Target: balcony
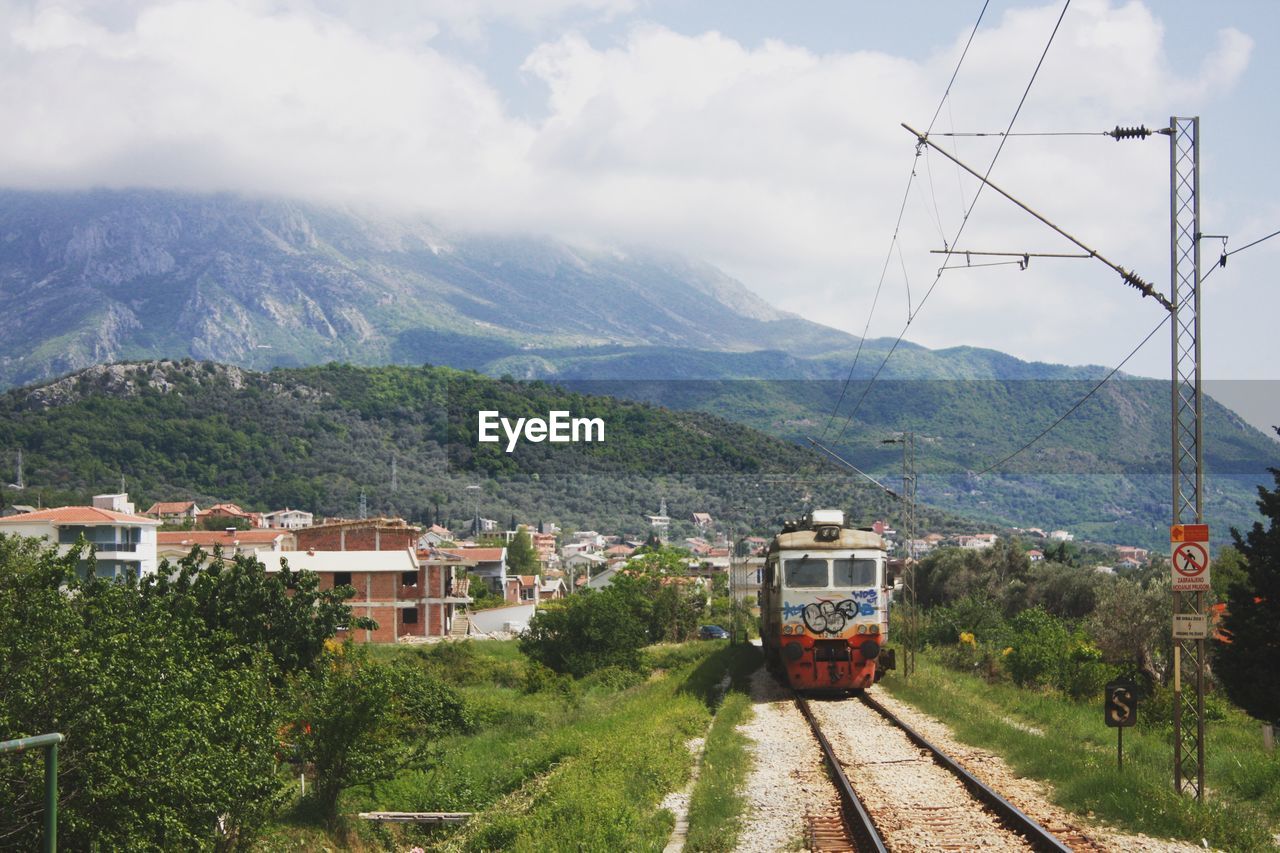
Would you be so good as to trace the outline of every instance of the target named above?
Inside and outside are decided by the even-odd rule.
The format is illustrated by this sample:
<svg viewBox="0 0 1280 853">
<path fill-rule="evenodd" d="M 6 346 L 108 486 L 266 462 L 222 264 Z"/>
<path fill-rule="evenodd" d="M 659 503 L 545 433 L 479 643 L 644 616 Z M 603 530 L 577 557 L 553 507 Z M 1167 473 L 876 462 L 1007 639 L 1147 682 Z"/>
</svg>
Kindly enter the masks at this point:
<svg viewBox="0 0 1280 853">
<path fill-rule="evenodd" d="M 95 553 L 109 552 L 114 553 L 135 553 L 138 549 L 138 543 L 126 542 L 89 542 L 91 550 Z"/>
</svg>

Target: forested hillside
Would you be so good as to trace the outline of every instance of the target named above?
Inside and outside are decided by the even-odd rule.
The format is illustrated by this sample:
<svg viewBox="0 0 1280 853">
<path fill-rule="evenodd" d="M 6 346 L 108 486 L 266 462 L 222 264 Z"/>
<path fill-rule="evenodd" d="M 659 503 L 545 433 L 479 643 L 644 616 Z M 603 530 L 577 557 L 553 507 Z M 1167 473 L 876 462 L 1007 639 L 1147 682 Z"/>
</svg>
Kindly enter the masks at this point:
<svg viewBox="0 0 1280 853">
<path fill-rule="evenodd" d="M 0 397 L 0 447 L 8 457 L 23 449 L 27 490 L 4 493 L 9 503 L 64 503 L 125 486 L 137 503 L 185 498 L 234 500 L 254 509 L 294 506 L 325 514 L 355 515 L 363 491 L 369 510 L 462 524 L 476 511 L 506 523 L 510 517 L 638 534 L 663 499 L 677 521 L 701 510 L 743 531 L 767 532 L 813 503 L 843 507 L 853 520 L 894 515 L 890 499 L 876 488 L 858 483 L 806 449 L 713 416 L 564 391 L 548 384 L 503 381 L 445 368 L 323 366 L 258 373 L 209 363 L 150 362 L 95 367 L 45 385 L 13 390 Z M 541 416 L 558 409 L 605 421 L 605 441 L 591 444 L 522 444 L 510 455 L 500 445 L 475 443 L 477 410 L 499 410 L 504 417 Z M 925 513 L 930 524 L 947 526 L 945 517 Z M 397 489 L 390 487 L 394 459 Z"/>
</svg>

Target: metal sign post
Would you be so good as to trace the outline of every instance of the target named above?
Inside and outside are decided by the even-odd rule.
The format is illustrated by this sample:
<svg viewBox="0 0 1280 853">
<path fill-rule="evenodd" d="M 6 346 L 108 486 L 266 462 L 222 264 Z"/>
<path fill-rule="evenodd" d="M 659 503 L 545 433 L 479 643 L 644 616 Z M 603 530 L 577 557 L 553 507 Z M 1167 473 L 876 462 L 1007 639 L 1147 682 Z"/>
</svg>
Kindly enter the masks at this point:
<svg viewBox="0 0 1280 853">
<path fill-rule="evenodd" d="M 1123 769 L 1123 728 L 1136 726 L 1138 705 L 1136 687 L 1130 680 L 1116 680 L 1104 685 L 1104 721 L 1106 725 L 1117 729 L 1117 758 L 1119 771 Z"/>
</svg>

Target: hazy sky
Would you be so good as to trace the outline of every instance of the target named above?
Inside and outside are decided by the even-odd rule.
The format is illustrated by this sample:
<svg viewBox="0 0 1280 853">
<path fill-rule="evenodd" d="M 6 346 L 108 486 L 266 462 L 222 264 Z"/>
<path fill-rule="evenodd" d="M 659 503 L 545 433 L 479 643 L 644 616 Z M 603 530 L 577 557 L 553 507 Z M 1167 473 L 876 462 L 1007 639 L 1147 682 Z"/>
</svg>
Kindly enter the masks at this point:
<svg viewBox="0 0 1280 853">
<path fill-rule="evenodd" d="M 980 9 L 981 0 L 893 3 L 880 0 L 817 0 L 788 4 L 742 0 L 441 0 L 340 3 L 335 0 L 90 2 L 0 4 L 0 184 L 27 187 L 145 186 L 259 192 L 425 211 L 446 227 L 530 229 L 593 245 L 653 244 L 714 262 L 777 306 L 856 334 L 863 332 L 912 167 L 916 172 L 869 336 L 895 336 L 930 285 L 940 261 L 931 250 L 952 239 L 977 184 L 935 153 L 919 157 L 901 122 L 927 127 Z M 1280 130 L 1275 89 L 1280 80 L 1280 4 L 1272 0 L 1121 2 L 1074 0 L 1014 130 L 1099 132 L 1120 123 L 1164 127 L 1171 114 L 1202 116 L 1203 231 L 1230 235 L 1229 249 L 1280 228 L 1277 168 L 1267 160 Z M 932 347 L 986 345 L 1031 360 L 1114 365 L 1160 320 L 1163 310 L 1095 261 L 1033 259 L 1027 271 L 1008 266 L 946 272 L 909 328 L 908 339 Z M 1164 137 L 1125 143 L 1093 136 L 1011 138 L 990 176 L 1101 252 L 1167 291 L 1169 274 L 1168 143 Z M 1061 3 L 993 1 L 933 131 L 999 131 L 1007 125 L 1061 9 Z M 1280 256 L 1278 238 L 1234 257 L 1206 283 L 1203 309 L 1206 376 L 1217 379 L 1278 379 L 1280 294 L 1270 273 Z M 976 250 L 1073 251 L 1068 244 L 996 196 L 984 191 L 957 246 Z M 1170 339 L 1161 331 L 1128 367 L 1143 376 L 1168 376 Z M 961 137 L 942 141 L 962 159 L 985 170 L 996 141 Z M 1205 259 L 1216 259 L 1221 244 L 1205 241 Z"/>
</svg>

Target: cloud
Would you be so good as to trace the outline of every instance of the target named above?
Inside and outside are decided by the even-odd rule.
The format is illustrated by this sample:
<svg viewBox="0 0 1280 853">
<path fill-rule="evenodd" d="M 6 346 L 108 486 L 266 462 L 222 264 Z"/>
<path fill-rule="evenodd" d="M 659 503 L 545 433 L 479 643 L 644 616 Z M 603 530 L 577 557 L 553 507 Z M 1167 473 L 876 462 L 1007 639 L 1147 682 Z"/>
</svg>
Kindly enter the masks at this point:
<svg viewBox="0 0 1280 853">
<path fill-rule="evenodd" d="M 911 307 L 918 307 L 941 262 L 927 251 L 952 239 L 978 185 L 934 152 L 917 158 L 912 139 L 898 122 L 927 123 L 963 47 L 966 31 L 933 56 L 915 61 L 881 52 L 818 53 L 777 40 L 749 46 L 721 33 L 684 34 L 638 19 L 614 42 L 599 44 L 572 30 L 545 40 L 515 64 L 546 101 L 536 120 L 517 117 L 490 79 L 438 36 L 480 37 L 496 21 L 533 30 L 629 14 L 632 0 L 388 0 L 356 8 L 330 1 L 173 0 L 96 6 L 42 5 L 6 14 L 8 39 L 0 39 L 0 111 L 17 131 L 0 136 L 0 184 L 37 187 L 148 186 L 275 193 L 424 210 L 449 225 L 543 230 L 598 243 L 655 243 L 714 261 L 779 306 L 860 333 L 912 167 L 916 173 L 872 333 L 897 335 Z M 1161 22 L 1146 4 L 1080 0 L 1073 4 L 1017 124 L 1020 130 L 1102 130 L 1118 122 L 1159 124 L 1173 111 L 1189 112 L 1231 88 L 1247 70 L 1253 41 L 1238 31 L 1224 29 L 1191 75 L 1170 66 Z M 1006 267 L 945 273 L 908 335 L 927 346 L 971 342 L 1075 363 L 1124 354 L 1148 324 L 1135 295 L 1099 264 L 1035 260 L 1025 273 Z M 1163 144 L 1012 139 L 991 177 L 1110 256 L 1158 281 L 1167 276 L 1167 163 Z M 1058 15 L 1057 3 L 1011 10 L 979 32 L 935 131 L 1004 129 Z M 1060 251 L 1073 248 L 987 190 L 965 228 L 961 248 Z M 946 139 L 955 155 L 985 170 L 995 141 Z M 1118 343 L 1079 358 L 1081 329 Z"/>
</svg>

